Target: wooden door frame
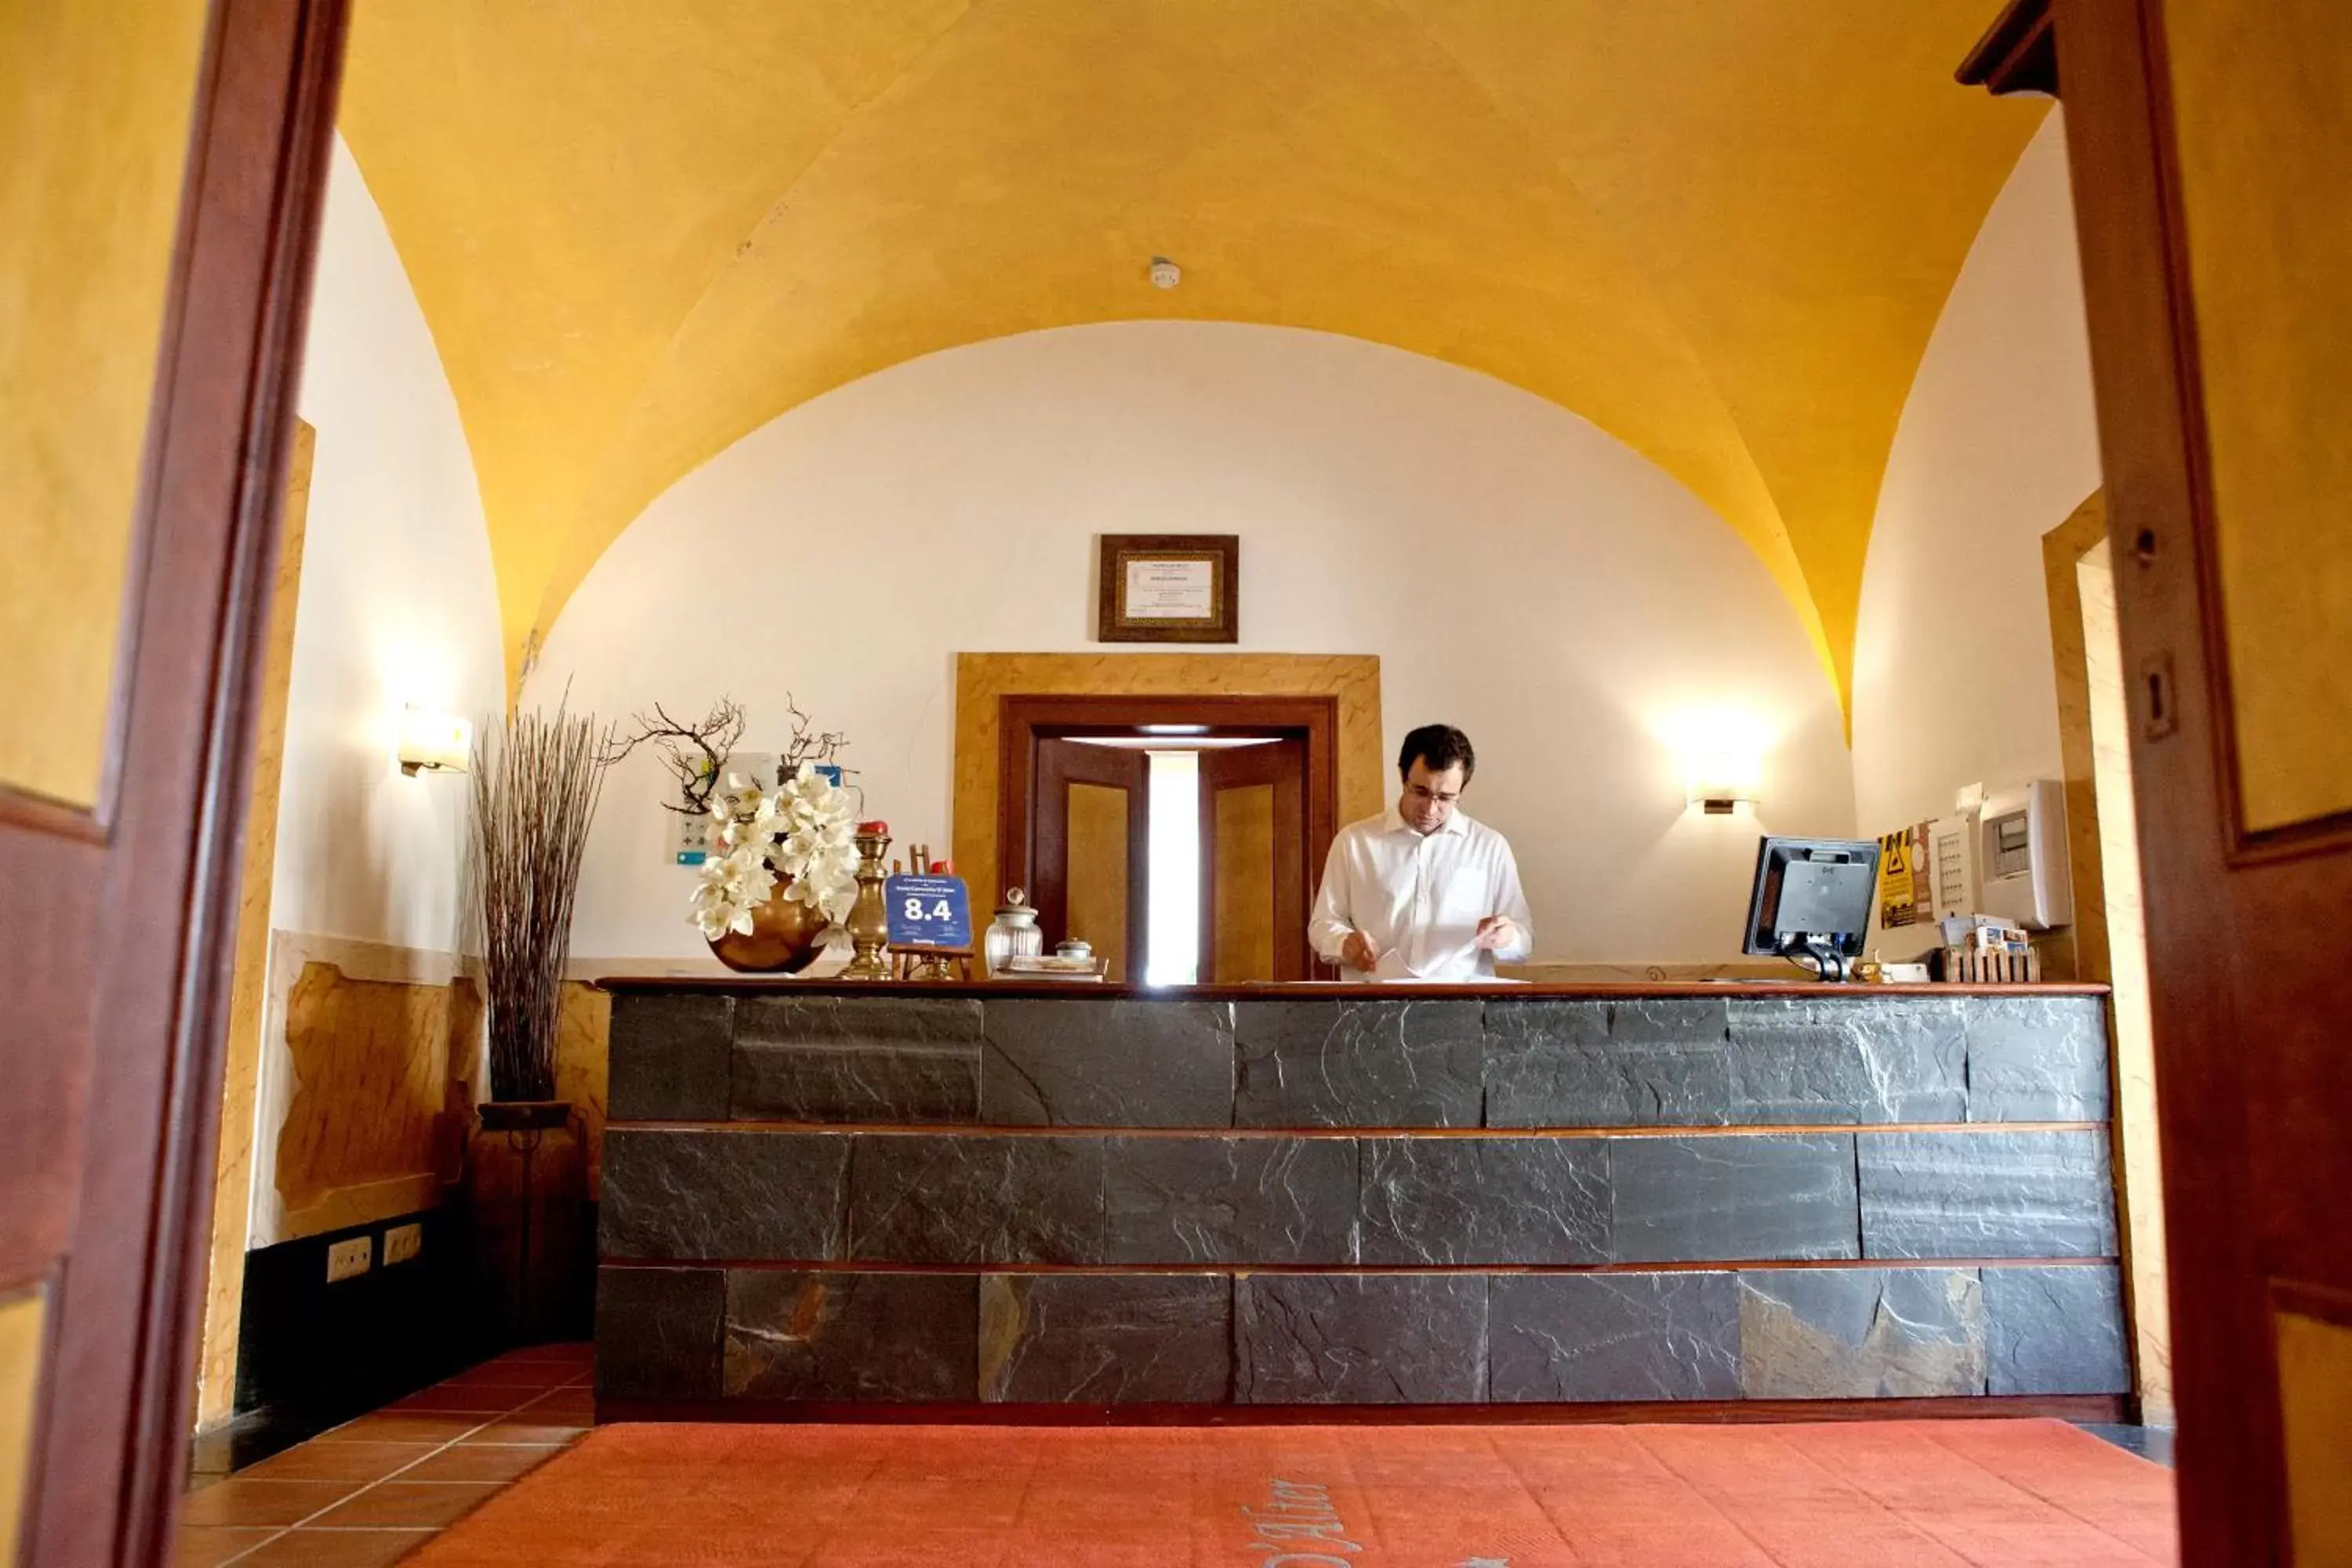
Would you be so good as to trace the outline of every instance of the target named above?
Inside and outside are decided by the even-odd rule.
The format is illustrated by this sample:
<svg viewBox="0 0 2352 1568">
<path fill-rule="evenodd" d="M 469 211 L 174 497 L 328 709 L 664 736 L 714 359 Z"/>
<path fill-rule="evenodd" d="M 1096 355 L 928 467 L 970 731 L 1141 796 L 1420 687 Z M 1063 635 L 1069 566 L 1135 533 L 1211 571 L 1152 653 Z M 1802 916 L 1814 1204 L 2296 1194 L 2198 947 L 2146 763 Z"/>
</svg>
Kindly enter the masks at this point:
<svg viewBox="0 0 2352 1568">
<path fill-rule="evenodd" d="M 2260 834 L 2245 831 L 2241 811 L 2215 508 L 2160 0 L 2014 0 L 1961 75 L 1993 89 L 2058 89 L 2063 96 L 2123 653 L 2131 685 L 2132 759 L 2141 844 L 2163 1170 L 2176 1406 L 2181 1422 L 2177 1489 L 2184 1563 L 2284 1562 L 2291 1552 L 2273 1310 L 2284 1306 L 2352 1323 L 2352 1292 L 2306 1281 L 2347 1272 L 2342 1248 L 2311 1250 L 2292 1220 L 2273 1227 L 2253 1154 L 2281 1131 L 2249 1124 L 2273 1062 L 2242 1047 L 2241 996 L 2317 1019 L 2341 1009 L 2341 944 L 2284 966 L 2267 963 L 2258 910 L 2282 900 L 2307 912 L 2316 931 L 2352 898 L 2352 813 Z M 2039 68 L 2009 68 L 2039 54 Z"/>
<path fill-rule="evenodd" d="M 1310 876 L 1318 870 L 1338 828 L 1339 700 L 1336 696 L 1148 695 L 1063 695 L 1006 694 L 998 699 L 999 775 L 997 835 L 999 880 L 1025 886 L 1030 875 L 1030 798 L 1035 774 L 1035 747 L 1040 737 L 1126 734 L 1144 726 L 1168 724 L 1204 725 L 1208 737 L 1288 733 L 1303 734 L 1307 744 L 1306 803 Z"/>
<path fill-rule="evenodd" d="M 2088 556 L 2104 550 L 2111 617 L 2115 578 L 2104 489 L 2095 491 L 2041 541 L 2053 646 L 2074 907 L 2074 979 L 2110 984 L 2106 1022 L 2113 1096 L 2109 1158 L 2116 1190 L 2124 1294 L 2132 1342 L 2134 1420 L 2164 1426 L 2178 1425 L 2170 1384 L 2172 1356 L 2161 1194 L 2160 1121 L 2154 1097 L 2155 1068 L 2146 945 L 2139 930 L 2138 824 L 2128 778 L 2129 746 L 2123 747 L 2124 780 L 2111 776 L 2116 752 L 2095 736 L 2094 655 L 2082 572 Z M 2106 851 L 2110 835 L 2133 846 L 2126 887 L 2116 886 Z M 2117 639 L 2104 645 L 2116 668 L 2114 687 L 2099 684 L 2127 708 Z M 2133 913 L 2122 931 L 2110 921 L 2111 911 L 2128 906 Z M 2114 639 L 2112 617 L 2102 628 Z"/>
<path fill-rule="evenodd" d="M 2250 1200 L 2244 1060 L 2232 1040 L 2232 972 L 2242 942 L 2221 891 L 2229 872 L 2231 819 L 2219 627 L 2209 619 L 2212 542 L 2187 267 L 2179 251 L 2165 63 L 2144 0 L 2057 0 L 2053 5 L 2124 658 L 2133 676 L 2133 762 L 2142 842 L 2157 1064 L 2179 1438 L 2179 1496 L 2183 1562 L 2275 1561 L 2282 1552 L 2281 1449 L 2270 1327 L 2255 1236 L 2243 1221 Z M 2170 687 L 2167 718 L 2151 718 L 2149 680 Z M 2268 1375 L 2231 1375 L 2251 1355 Z"/>
<path fill-rule="evenodd" d="M 182 1476 L 208 1238 L 221 1067 L 250 738 L 297 373 L 305 329 L 346 26 L 346 0 L 215 0 L 194 96 L 181 207 L 131 535 L 106 758 L 96 807 L 83 812 L 0 787 L 0 886 L 41 889 L 39 912 L 58 930 L 31 932 L 0 910 L 0 990 L 13 1026 L 0 1034 L 0 1069 L 70 1058 L 66 1103 L 26 1108 L 0 1097 L 0 1135 L 48 1155 L 66 1183 L 6 1165 L 11 1205 L 0 1269 L 19 1277 L 29 1265 L 49 1286 L 50 1324 L 25 1495 L 22 1551 L 26 1561 L 71 1565 L 167 1562 Z"/>
</svg>

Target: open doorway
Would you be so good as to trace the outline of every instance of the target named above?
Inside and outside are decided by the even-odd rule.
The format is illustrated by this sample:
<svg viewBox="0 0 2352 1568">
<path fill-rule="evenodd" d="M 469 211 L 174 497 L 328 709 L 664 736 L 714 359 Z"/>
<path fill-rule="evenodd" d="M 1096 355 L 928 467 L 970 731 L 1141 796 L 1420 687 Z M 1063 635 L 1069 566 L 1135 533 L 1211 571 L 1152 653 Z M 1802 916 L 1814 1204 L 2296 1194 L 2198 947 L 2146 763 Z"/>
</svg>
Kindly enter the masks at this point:
<svg viewBox="0 0 2352 1568">
<path fill-rule="evenodd" d="M 1086 937 L 1107 957 L 1109 975 L 1158 985 L 1307 978 L 1314 962 L 1304 938 L 1306 913 L 1318 866 L 1307 862 L 1304 815 L 1306 745 L 1304 734 L 1291 731 L 1259 735 L 1149 733 L 1056 736 L 1041 738 L 1033 814 L 1032 889 L 1048 932 Z"/>
<path fill-rule="evenodd" d="M 2130 747 L 2128 704 L 2104 492 L 2095 492 L 2043 541 L 2075 902 L 2074 960 L 2078 979 L 2109 984 L 2114 1095 L 2112 1141 L 2118 1178 L 2126 1292 L 2134 1337 L 2135 1393 L 2143 1424 L 2168 1427 L 2173 1422 L 2170 1334 L 2147 953 Z"/>
<path fill-rule="evenodd" d="M 1109 979 L 1166 984 L 1313 979 L 1318 968 L 1306 936 L 1307 908 L 1337 823 L 1336 705 L 1328 699 L 1202 697 L 1108 698 L 1006 698 L 1001 735 L 1000 866 L 1029 890 L 1049 942 L 1080 936 L 1104 956 Z"/>
</svg>

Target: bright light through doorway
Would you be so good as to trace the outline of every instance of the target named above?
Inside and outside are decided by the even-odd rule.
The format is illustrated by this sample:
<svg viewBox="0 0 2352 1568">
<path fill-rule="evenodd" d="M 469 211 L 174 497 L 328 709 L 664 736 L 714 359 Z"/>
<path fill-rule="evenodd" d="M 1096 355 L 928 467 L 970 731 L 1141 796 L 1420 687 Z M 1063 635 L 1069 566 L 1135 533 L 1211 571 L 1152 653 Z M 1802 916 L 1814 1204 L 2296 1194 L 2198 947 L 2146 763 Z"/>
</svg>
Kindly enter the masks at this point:
<svg viewBox="0 0 2352 1568">
<path fill-rule="evenodd" d="M 1150 752 L 1148 956 L 1145 979 L 1151 985 L 1192 984 L 1198 977 L 1200 917 L 1199 752 L 1154 750 Z"/>
</svg>

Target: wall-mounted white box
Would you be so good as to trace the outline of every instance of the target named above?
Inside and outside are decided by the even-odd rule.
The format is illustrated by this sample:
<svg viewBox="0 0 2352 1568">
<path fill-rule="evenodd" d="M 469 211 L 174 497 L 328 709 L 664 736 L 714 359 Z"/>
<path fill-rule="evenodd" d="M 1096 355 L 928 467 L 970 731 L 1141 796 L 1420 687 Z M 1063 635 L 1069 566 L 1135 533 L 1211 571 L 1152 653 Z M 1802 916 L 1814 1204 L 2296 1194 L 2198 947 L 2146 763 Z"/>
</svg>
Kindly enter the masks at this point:
<svg viewBox="0 0 2352 1568">
<path fill-rule="evenodd" d="M 389 1268 L 415 1258 L 421 1251 L 422 1231 L 421 1223 L 413 1222 L 388 1228 L 383 1235 L 383 1266 Z"/>
<path fill-rule="evenodd" d="M 333 1283 L 366 1272 L 373 1267 L 373 1248 L 372 1237 L 362 1236 L 331 1245 L 328 1256 L 328 1283 Z"/>
<path fill-rule="evenodd" d="M 2063 784 L 2055 779 L 2042 779 L 1988 792 L 1980 818 L 1980 839 L 1978 858 L 1981 912 L 2011 918 L 2031 931 L 2045 931 L 2072 923 L 2071 887 Z"/>
</svg>

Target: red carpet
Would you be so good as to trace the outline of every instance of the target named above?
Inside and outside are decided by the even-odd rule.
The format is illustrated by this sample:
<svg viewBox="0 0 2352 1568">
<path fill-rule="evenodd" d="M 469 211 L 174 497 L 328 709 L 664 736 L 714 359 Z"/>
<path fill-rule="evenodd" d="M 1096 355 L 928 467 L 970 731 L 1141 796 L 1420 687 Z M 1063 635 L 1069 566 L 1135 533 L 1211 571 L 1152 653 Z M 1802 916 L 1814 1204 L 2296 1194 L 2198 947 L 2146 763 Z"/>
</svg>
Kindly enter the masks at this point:
<svg viewBox="0 0 2352 1568">
<path fill-rule="evenodd" d="M 832 1426 L 619 1426 L 601 1428 L 409 1558 L 419 1568 L 514 1568 L 514 1564 L 756 1564 L 767 1568 L 875 1568 L 887 1564 L 1192 1568 L 1550 1568 L 1559 1565 L 2131 1564 L 2176 1563 L 2171 1474 L 2056 1421 L 1936 1421 L 1772 1426 L 1132 1428 Z"/>
</svg>

